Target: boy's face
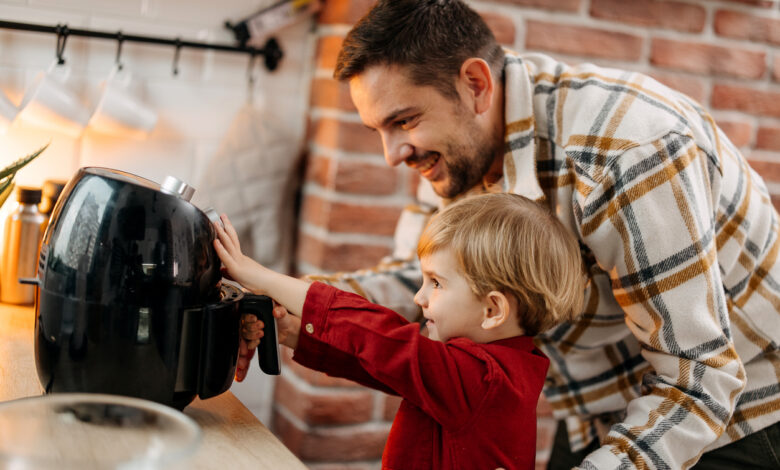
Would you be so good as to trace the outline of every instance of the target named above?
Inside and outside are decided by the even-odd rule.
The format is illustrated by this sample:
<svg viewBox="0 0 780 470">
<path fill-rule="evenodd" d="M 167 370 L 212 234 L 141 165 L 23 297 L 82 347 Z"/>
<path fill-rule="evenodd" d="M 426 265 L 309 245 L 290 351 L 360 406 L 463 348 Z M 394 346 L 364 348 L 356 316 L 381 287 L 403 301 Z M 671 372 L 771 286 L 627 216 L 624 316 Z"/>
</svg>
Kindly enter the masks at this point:
<svg viewBox="0 0 780 470">
<path fill-rule="evenodd" d="M 411 82 L 403 68 L 397 66 L 373 65 L 349 81 L 352 99 L 364 124 L 379 133 L 383 143 L 385 159 L 391 167 L 404 163 L 430 181 L 437 194 L 443 197 L 452 198 L 479 184 L 504 146 L 502 137 L 494 138 L 477 122 L 476 113 L 463 96 L 456 100 L 449 99 L 432 86 L 418 86 Z"/>
<path fill-rule="evenodd" d="M 456 259 L 453 252 L 450 248 L 444 248 L 420 259 L 423 276 L 423 285 L 416 294 L 414 299 L 416 304 L 420 306 L 427 321 L 426 325 L 429 333 L 429 338 L 443 342 L 456 337 L 464 337 L 474 340 L 481 328 L 482 317 L 481 312 L 486 307 L 485 303 L 474 295 L 465 277 L 459 272 Z"/>
</svg>

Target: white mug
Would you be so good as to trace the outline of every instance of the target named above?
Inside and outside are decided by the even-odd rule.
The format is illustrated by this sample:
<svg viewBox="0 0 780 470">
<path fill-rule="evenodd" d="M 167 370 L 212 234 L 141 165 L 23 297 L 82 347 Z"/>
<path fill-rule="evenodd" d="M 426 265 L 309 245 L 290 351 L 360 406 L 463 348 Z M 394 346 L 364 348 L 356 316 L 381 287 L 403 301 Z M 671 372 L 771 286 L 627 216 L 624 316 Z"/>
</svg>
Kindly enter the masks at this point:
<svg viewBox="0 0 780 470">
<path fill-rule="evenodd" d="M 21 110 L 17 117 L 22 123 L 63 133 L 75 137 L 80 135 L 89 119 L 90 113 L 78 96 L 68 87 L 67 83 L 70 73 L 70 68 L 64 64 L 59 64 L 55 61 L 46 72 L 39 73 L 26 91 L 20 106 Z"/>
<path fill-rule="evenodd" d="M 125 70 L 115 66 L 108 78 L 102 85 L 103 90 L 97 106 L 88 124 L 90 129 L 100 133 L 137 138 L 143 138 L 153 129 L 157 121 L 157 115 L 150 107 L 143 103 L 130 92 L 131 74 Z"/>
</svg>

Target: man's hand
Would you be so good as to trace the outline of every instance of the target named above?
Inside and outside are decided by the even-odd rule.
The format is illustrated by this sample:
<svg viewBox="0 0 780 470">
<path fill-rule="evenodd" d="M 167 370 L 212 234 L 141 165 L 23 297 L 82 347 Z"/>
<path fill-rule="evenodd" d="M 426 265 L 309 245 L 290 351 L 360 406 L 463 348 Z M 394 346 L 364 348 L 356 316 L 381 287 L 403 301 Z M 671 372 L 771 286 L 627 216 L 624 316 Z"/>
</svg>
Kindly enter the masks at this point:
<svg viewBox="0 0 780 470">
<path fill-rule="evenodd" d="M 239 350 L 235 376 L 235 380 L 239 382 L 243 381 L 247 374 L 250 363 L 261 340 L 264 336 L 264 323 L 252 314 L 243 314 L 241 320 Z M 291 314 L 281 305 L 274 302 L 273 315 L 276 320 L 278 342 L 294 349 L 297 344 L 300 328 L 300 318 Z"/>
<path fill-rule="evenodd" d="M 249 366 L 261 339 L 264 335 L 263 326 L 263 322 L 258 320 L 256 316 L 252 314 L 243 314 L 241 320 L 239 344 L 239 355 L 237 361 L 235 376 L 235 380 L 239 382 L 243 381 L 247 374 Z"/>
</svg>

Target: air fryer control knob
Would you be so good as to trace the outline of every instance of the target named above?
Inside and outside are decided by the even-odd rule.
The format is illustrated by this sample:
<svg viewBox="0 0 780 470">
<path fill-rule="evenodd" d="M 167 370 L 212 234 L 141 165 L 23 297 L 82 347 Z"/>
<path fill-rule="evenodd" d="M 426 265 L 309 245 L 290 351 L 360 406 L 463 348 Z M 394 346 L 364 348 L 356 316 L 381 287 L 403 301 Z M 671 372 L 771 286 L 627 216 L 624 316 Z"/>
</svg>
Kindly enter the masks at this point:
<svg viewBox="0 0 780 470">
<path fill-rule="evenodd" d="M 177 196 L 189 202 L 195 192 L 195 188 L 180 180 L 172 176 L 167 176 L 160 187 L 160 190 L 165 193 Z"/>
</svg>

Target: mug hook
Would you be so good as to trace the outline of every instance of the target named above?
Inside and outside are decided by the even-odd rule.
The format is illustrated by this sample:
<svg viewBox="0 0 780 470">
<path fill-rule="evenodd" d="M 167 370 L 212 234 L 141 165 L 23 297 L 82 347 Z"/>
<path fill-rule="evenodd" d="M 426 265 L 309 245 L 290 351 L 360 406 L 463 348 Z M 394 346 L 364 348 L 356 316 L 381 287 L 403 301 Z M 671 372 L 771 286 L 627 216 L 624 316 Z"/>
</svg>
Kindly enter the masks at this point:
<svg viewBox="0 0 780 470">
<path fill-rule="evenodd" d="M 117 42 L 117 50 L 116 54 L 115 63 L 117 70 L 121 71 L 123 69 L 123 65 L 121 62 L 121 54 L 124 38 L 121 31 L 122 30 L 118 31 L 116 36 Z"/>
<path fill-rule="evenodd" d="M 175 40 L 175 50 L 173 62 L 173 76 L 177 76 L 179 72 L 178 65 L 179 60 L 180 56 L 181 47 L 182 47 L 181 41 L 179 37 L 178 36 Z"/>
<path fill-rule="evenodd" d="M 57 40 L 56 48 L 56 52 L 57 64 L 61 65 L 65 64 L 65 60 L 63 56 L 66 42 L 69 32 L 67 25 L 62 24 L 58 24 L 56 28 Z"/>
</svg>

